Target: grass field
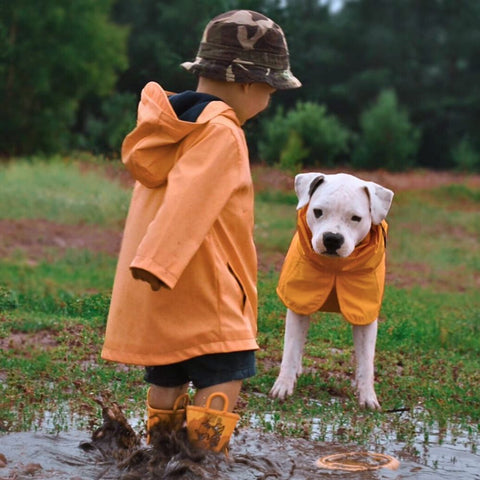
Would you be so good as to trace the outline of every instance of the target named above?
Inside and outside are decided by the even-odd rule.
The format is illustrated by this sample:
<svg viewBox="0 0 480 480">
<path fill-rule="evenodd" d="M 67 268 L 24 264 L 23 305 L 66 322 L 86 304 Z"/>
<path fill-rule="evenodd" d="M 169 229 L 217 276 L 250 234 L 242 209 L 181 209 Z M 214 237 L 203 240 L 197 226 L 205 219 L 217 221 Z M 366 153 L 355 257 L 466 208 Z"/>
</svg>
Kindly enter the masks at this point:
<svg viewBox="0 0 480 480">
<path fill-rule="evenodd" d="M 351 328 L 337 315 L 316 315 L 309 334 L 304 362 L 305 371 L 292 398 L 283 404 L 267 397 L 278 371 L 282 352 L 284 309 L 275 293 L 278 271 L 295 225 L 295 195 L 283 186 L 265 186 L 265 180 L 275 176 L 277 172 L 259 168 L 257 172 L 256 239 L 259 252 L 259 332 L 258 375 L 245 383 L 239 406 L 243 424 L 251 423 L 289 435 L 308 436 L 315 430 L 316 438 L 343 441 L 371 442 L 382 435 L 393 434 L 404 440 L 417 433 L 419 421 L 427 438 L 430 425 L 457 425 L 478 436 L 480 425 L 480 248 L 480 190 L 468 178 L 452 176 L 452 181 L 435 186 L 428 179 L 415 188 L 398 188 L 389 218 L 387 285 L 380 321 L 376 363 L 377 393 L 384 409 L 380 412 L 358 411 L 350 384 L 353 373 Z M 101 396 L 119 403 L 130 416 L 144 417 L 145 387 L 142 368 L 106 363 L 99 358 L 119 242 L 130 195 L 130 184 L 120 168 L 95 160 L 55 159 L 49 161 L 19 160 L 0 165 L 0 432 L 35 429 L 47 421 L 51 429 L 90 426 L 101 419 L 94 397 Z"/>
</svg>

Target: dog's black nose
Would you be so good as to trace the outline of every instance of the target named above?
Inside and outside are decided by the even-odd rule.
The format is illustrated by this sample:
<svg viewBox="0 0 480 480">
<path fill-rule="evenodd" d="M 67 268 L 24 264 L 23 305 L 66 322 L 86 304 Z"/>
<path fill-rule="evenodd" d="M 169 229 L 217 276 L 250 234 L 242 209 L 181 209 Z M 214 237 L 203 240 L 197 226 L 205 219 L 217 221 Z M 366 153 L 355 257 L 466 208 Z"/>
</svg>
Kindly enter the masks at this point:
<svg viewBox="0 0 480 480">
<path fill-rule="evenodd" d="M 329 232 L 325 232 L 323 235 L 323 243 L 328 253 L 334 254 L 341 247 L 344 242 L 344 238 L 341 234 Z"/>
</svg>

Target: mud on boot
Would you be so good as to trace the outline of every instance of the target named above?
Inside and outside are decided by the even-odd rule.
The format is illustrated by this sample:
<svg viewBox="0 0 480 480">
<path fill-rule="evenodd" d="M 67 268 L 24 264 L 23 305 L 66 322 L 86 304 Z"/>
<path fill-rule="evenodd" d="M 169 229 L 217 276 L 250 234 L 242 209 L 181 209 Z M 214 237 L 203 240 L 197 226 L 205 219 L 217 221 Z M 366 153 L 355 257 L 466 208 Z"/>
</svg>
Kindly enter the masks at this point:
<svg viewBox="0 0 480 480">
<path fill-rule="evenodd" d="M 241 417 L 237 414 L 228 412 L 228 398 L 224 393 L 216 392 L 209 396 L 204 407 L 192 405 L 188 405 L 186 409 L 187 428 L 188 438 L 191 444 L 196 447 L 214 452 L 219 452 L 228 453 L 228 444 L 238 421 Z M 223 410 L 217 410 L 210 407 L 212 400 L 216 397 L 222 398 L 224 403 Z"/>
</svg>

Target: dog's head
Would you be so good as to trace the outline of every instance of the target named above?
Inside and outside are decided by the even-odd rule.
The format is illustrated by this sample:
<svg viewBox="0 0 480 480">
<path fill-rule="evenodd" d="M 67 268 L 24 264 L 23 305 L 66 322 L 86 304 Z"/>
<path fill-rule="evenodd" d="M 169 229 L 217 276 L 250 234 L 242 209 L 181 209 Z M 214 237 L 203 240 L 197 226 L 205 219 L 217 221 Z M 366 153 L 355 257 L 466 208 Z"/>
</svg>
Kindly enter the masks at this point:
<svg viewBox="0 0 480 480">
<path fill-rule="evenodd" d="M 348 257 L 369 232 L 372 224 L 380 224 L 387 216 L 394 195 L 392 191 L 373 182 L 364 181 L 352 175 L 342 173 L 329 175 L 321 173 L 297 174 L 295 178 L 295 189 L 298 199 L 297 210 L 308 204 L 306 217 L 308 225 L 312 233 L 312 247 L 315 252 L 322 255 Z"/>
</svg>

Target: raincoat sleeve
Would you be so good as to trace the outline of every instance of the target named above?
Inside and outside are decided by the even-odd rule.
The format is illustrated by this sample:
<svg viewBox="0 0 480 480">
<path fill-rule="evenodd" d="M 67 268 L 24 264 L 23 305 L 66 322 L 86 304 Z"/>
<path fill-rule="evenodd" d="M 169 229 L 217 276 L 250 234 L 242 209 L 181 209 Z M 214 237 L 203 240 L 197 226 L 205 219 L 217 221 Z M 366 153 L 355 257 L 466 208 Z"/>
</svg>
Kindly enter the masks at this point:
<svg viewBox="0 0 480 480">
<path fill-rule="evenodd" d="M 174 287 L 185 268 L 197 251 L 230 197 L 240 183 L 242 162 L 248 162 L 248 153 L 243 134 L 241 139 L 231 127 L 221 124 L 209 124 L 201 136 L 188 148 L 169 173 L 165 197 L 138 248 L 129 268 L 140 268 L 149 272 L 158 278 L 170 288 Z"/>
</svg>

